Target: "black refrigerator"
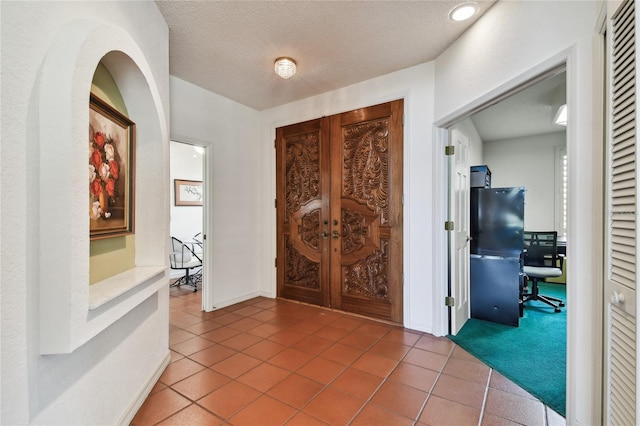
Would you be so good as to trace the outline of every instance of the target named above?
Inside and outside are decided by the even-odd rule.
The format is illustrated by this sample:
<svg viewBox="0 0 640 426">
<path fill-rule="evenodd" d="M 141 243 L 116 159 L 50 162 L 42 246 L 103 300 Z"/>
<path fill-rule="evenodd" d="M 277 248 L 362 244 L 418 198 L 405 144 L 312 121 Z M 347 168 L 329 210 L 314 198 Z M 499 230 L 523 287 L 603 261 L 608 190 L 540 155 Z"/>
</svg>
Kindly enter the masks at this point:
<svg viewBox="0 0 640 426">
<path fill-rule="evenodd" d="M 470 266 L 471 317 L 518 327 L 521 310 L 520 296 L 523 283 L 522 260 L 524 221 L 524 187 L 510 187 L 508 188 L 471 188 L 471 203 L 470 226 L 471 236 L 470 249 L 471 253 Z"/>
</svg>

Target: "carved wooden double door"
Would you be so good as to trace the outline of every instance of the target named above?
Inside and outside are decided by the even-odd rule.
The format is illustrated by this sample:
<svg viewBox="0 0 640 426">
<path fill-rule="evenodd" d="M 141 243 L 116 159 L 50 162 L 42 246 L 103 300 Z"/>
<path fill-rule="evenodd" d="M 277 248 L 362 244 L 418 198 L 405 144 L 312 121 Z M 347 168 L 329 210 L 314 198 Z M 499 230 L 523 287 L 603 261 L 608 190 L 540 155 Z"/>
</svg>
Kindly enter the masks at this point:
<svg viewBox="0 0 640 426">
<path fill-rule="evenodd" d="M 277 193 L 277 270 L 278 296 L 402 323 L 402 210 L 403 100 L 386 103 L 276 129 Z"/>
</svg>

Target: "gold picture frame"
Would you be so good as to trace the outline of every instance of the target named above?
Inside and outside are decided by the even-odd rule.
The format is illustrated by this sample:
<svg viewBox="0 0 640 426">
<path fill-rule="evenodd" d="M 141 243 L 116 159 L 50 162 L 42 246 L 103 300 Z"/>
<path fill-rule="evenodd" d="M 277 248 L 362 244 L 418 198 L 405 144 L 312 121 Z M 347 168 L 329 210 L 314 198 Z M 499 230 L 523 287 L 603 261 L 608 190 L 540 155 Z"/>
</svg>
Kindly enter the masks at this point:
<svg viewBox="0 0 640 426">
<path fill-rule="evenodd" d="M 101 99 L 91 93 L 89 113 L 89 193 L 90 239 L 95 240 L 133 234 L 135 221 L 135 123 Z"/>
<path fill-rule="evenodd" d="M 203 197 L 202 186 L 202 181 L 174 179 L 174 194 L 175 206 L 202 206 Z"/>
</svg>

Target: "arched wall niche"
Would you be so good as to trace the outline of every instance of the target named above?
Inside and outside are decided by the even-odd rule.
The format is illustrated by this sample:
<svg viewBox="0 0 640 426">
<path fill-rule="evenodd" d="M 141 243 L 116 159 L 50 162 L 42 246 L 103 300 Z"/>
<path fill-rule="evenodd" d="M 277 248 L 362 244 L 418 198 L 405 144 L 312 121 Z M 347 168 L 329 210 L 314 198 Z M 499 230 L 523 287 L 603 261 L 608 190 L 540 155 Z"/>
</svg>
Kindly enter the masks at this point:
<svg viewBox="0 0 640 426">
<path fill-rule="evenodd" d="M 40 164 L 39 189 L 40 211 L 39 261 L 41 273 L 39 290 L 40 308 L 40 354 L 69 353 L 88 341 L 158 291 L 168 280 L 166 262 L 168 226 L 168 117 L 163 106 L 155 78 L 143 53 L 128 33 L 119 27 L 108 23 L 82 20 L 70 23 L 62 28 L 50 46 L 42 67 L 38 95 L 38 112 L 40 131 Z M 135 268 L 89 286 L 89 223 L 87 201 L 87 178 L 89 99 L 93 74 L 100 61 L 106 66 L 120 90 L 131 119 L 136 123 L 135 218 Z"/>
<path fill-rule="evenodd" d="M 135 234 L 110 238 L 90 240 L 89 275 L 89 284 L 91 285 L 128 270 L 135 266 Z M 106 66 L 101 61 L 94 73 L 91 89 L 91 94 L 96 96 L 127 117 L 130 116 L 120 90 Z"/>
</svg>

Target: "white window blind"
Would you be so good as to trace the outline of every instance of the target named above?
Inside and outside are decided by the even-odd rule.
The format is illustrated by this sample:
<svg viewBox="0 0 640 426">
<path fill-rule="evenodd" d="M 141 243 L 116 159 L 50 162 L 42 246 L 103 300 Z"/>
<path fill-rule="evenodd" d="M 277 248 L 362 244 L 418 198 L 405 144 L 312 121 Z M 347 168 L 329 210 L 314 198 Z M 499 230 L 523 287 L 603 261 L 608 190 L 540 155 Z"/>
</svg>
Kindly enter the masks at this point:
<svg viewBox="0 0 640 426">
<path fill-rule="evenodd" d="M 567 230 L 567 208 L 568 204 L 567 199 L 568 181 L 567 158 L 567 152 L 566 147 L 557 147 L 555 153 L 556 175 L 555 184 L 556 188 L 555 192 L 556 196 L 555 210 L 556 226 L 555 227 L 559 237 L 566 238 Z"/>
</svg>

